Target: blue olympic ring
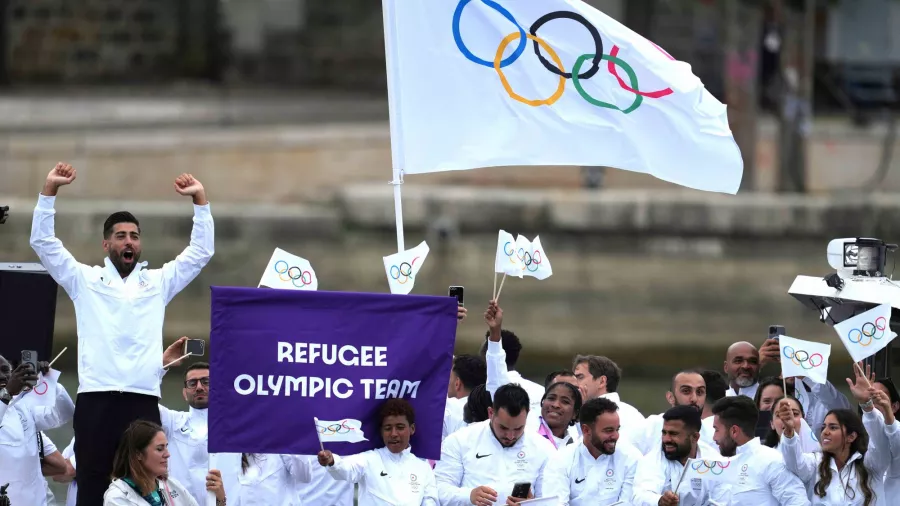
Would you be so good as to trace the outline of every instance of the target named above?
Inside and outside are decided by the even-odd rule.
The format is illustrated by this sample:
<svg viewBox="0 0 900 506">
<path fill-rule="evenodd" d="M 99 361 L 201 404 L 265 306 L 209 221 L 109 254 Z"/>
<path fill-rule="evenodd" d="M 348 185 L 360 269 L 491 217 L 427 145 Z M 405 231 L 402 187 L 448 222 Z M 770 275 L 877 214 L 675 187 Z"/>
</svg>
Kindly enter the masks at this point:
<svg viewBox="0 0 900 506">
<path fill-rule="evenodd" d="M 526 48 L 528 40 L 524 28 L 518 23 L 510 12 L 497 3 L 492 0 L 481 0 L 481 2 L 495 10 L 511 22 L 518 28 L 520 36 L 518 45 L 514 52 L 500 63 L 500 68 L 505 67 L 516 61 Z M 490 68 L 494 68 L 494 63 L 477 57 L 469 50 L 463 41 L 460 32 L 460 28 L 461 16 L 464 9 L 472 0 L 461 0 L 458 5 L 454 13 L 452 30 L 454 39 L 459 49 L 466 58 L 473 62 Z"/>
</svg>

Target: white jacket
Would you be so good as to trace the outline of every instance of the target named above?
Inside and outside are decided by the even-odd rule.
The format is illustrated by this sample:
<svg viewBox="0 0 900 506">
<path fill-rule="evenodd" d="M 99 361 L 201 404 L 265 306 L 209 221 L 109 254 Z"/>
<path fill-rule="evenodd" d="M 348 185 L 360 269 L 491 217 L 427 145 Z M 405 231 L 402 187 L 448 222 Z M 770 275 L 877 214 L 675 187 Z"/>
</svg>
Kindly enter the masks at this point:
<svg viewBox="0 0 900 506">
<path fill-rule="evenodd" d="M 78 393 L 104 391 L 122 391 L 160 397 L 159 385 L 162 359 L 162 331 L 166 305 L 199 274 L 214 254 L 214 228 L 209 206 L 194 206 L 194 223 L 190 244 L 176 259 L 165 264 L 159 269 L 144 269 L 146 262 L 138 263 L 128 277 L 123 279 L 109 259 L 105 258 L 103 267 L 80 264 L 65 248 L 55 234 L 55 197 L 40 196 L 34 211 L 30 244 L 53 279 L 67 292 L 75 307 L 78 339 Z"/>
<path fill-rule="evenodd" d="M 607 505 L 621 501 L 628 505 L 633 497 L 633 488 L 637 466 L 642 456 L 638 450 L 626 443 L 618 443 L 614 455 L 602 455 L 595 459 L 581 440 L 576 444 L 568 445 L 558 451 L 551 459 L 544 472 L 544 495 L 548 497 L 557 496 L 561 506 Z"/>
<path fill-rule="evenodd" d="M 439 499 L 442 506 L 469 506 L 471 489 L 481 486 L 489 486 L 498 492 L 497 504 L 504 504 L 516 482 L 530 482 L 536 499 L 543 496 L 543 488 L 541 478 L 545 466 L 550 458 L 556 451 L 551 443 L 535 432 L 526 430 L 520 439 L 511 447 L 503 447 L 494 435 L 489 420 L 472 424 L 454 433 L 444 441 L 440 460 L 435 468 Z"/>
<path fill-rule="evenodd" d="M 239 475 L 239 489 L 235 500 L 229 499 L 229 504 L 243 506 L 298 506 L 300 502 L 300 496 L 299 483 L 309 483 L 312 478 L 310 463 L 308 456 L 301 456 L 270 454 L 253 454 L 248 457 L 249 466 L 246 472 Z M 226 488 L 226 498 L 228 493 Z"/>
<path fill-rule="evenodd" d="M 671 490 L 681 481 L 676 492 L 679 497 L 679 506 L 700 506 L 709 504 L 711 500 L 719 504 L 727 504 L 730 488 L 725 483 L 697 478 L 681 479 L 684 468 L 680 461 L 667 459 L 660 447 L 642 457 L 637 467 L 636 474 L 637 479 L 634 483 L 632 505 L 637 506 L 657 506 L 663 493 Z M 698 442 L 696 459 L 718 460 L 722 459 L 721 455 L 703 442 Z"/>
<path fill-rule="evenodd" d="M 429 464 L 415 456 L 409 447 L 398 455 L 383 447 L 343 458 L 334 454 L 334 465 L 326 468 L 329 474 L 336 480 L 352 482 L 360 485 L 358 501 L 359 506 L 438 506 L 438 494 L 434 474 Z"/>
<path fill-rule="evenodd" d="M 147 506 L 148 503 L 129 485 L 120 479 L 117 479 L 112 482 L 104 495 L 104 499 L 103 506 Z M 160 487 L 163 492 L 166 506 L 199 506 L 192 496 L 187 492 L 185 488 L 174 479 L 165 480 L 160 480 Z"/>
<path fill-rule="evenodd" d="M 892 425 L 885 425 L 885 430 L 886 436 L 889 440 L 891 455 L 891 463 L 884 477 L 884 485 L 885 497 L 890 498 L 900 498 L 900 421 L 895 420 Z"/>
<path fill-rule="evenodd" d="M 871 487 L 876 497 L 875 506 L 885 506 L 896 504 L 897 498 L 884 496 L 884 476 L 891 463 L 890 445 L 881 416 L 874 411 L 864 413 L 862 419 L 869 436 L 869 444 L 864 457 L 858 453 L 854 453 L 839 473 L 835 461 L 831 459 L 832 479 L 826 490 L 826 497 L 820 498 L 812 492 L 819 477 L 818 467 L 823 457 L 822 453 L 802 453 L 800 439 L 796 434 L 791 438 L 782 436 L 779 448 L 784 458 L 786 468 L 799 477 L 806 487 L 813 506 L 860 506 L 864 504 L 864 497 L 859 484 L 854 462 L 862 457 L 865 466 L 869 472 Z"/>
<path fill-rule="evenodd" d="M 68 395 L 54 393 L 56 401 L 54 406 L 35 405 L 23 402 L 21 406 L 14 401 L 12 407 L 0 401 L 0 486 L 9 483 L 7 494 L 12 505 L 42 506 L 46 504 L 46 482 L 42 475 L 37 437 L 38 431 L 49 430 L 59 427 L 72 419 L 74 405 Z"/>
</svg>

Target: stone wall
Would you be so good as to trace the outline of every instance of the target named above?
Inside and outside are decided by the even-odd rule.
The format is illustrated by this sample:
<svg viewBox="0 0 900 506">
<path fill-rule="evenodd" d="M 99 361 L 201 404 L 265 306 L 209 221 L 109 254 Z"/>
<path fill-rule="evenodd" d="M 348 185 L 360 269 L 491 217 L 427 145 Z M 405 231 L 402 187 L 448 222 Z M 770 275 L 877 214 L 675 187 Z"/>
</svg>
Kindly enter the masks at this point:
<svg viewBox="0 0 900 506">
<path fill-rule="evenodd" d="M 69 83 L 106 81 L 147 83 L 178 76 L 189 75 L 206 66 L 209 55 L 206 36 L 211 26 L 207 21 L 214 12 L 208 10 L 211 2 L 204 0 L 9 0 L 7 4 L 5 35 L 7 75 L 11 83 L 46 82 L 64 82 Z"/>
</svg>

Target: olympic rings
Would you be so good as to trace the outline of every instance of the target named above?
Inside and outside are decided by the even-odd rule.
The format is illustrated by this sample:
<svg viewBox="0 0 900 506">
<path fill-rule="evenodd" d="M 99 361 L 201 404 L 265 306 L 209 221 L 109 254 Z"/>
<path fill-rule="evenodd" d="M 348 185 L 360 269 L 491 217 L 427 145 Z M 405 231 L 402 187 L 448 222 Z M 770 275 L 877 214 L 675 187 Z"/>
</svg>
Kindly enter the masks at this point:
<svg viewBox="0 0 900 506">
<path fill-rule="evenodd" d="M 789 346 L 784 346 L 783 353 L 784 357 L 792 361 L 795 365 L 800 366 L 804 369 L 809 370 L 820 366 L 824 363 L 824 359 L 822 355 L 818 353 L 814 353 L 811 355 L 805 350 L 795 350 Z M 818 363 L 816 363 L 816 357 L 818 357 Z"/>
<path fill-rule="evenodd" d="M 632 67 L 618 57 L 620 48 L 614 44 L 609 55 L 603 54 L 603 41 L 599 30 L 579 13 L 568 11 L 556 11 L 545 14 L 537 19 L 531 26 L 528 35 L 509 11 L 493 0 L 480 0 L 484 4 L 497 12 L 516 26 L 519 30 L 504 37 L 499 45 L 492 62 L 480 58 L 474 55 L 463 42 L 460 32 L 460 26 L 463 9 L 473 0 L 460 0 L 453 15 L 452 30 L 455 43 L 464 57 L 476 64 L 494 68 L 507 94 L 514 100 L 533 107 L 544 105 L 551 106 L 561 98 L 565 90 L 565 79 L 571 79 L 580 96 L 589 103 L 598 107 L 616 110 L 628 115 L 642 105 L 644 98 L 658 99 L 673 94 L 673 90 L 669 88 L 648 92 L 639 90 L 637 76 Z M 528 99 L 515 92 L 501 69 L 517 61 L 527 44 L 527 39 L 532 41 L 535 54 L 543 66 L 550 72 L 561 77 L 557 88 L 547 99 Z M 570 19 L 579 23 L 587 29 L 594 41 L 594 52 L 580 56 L 570 72 L 566 72 L 561 59 L 546 41 L 537 36 L 537 30 L 550 21 L 556 19 Z M 598 100 L 589 95 L 579 81 L 589 79 L 597 73 L 603 60 L 608 61 L 607 70 L 617 81 L 620 88 L 635 95 L 634 101 L 624 109 L 612 104 Z M 503 55 L 507 47 L 516 39 L 520 42 L 511 55 L 504 59 Z M 670 60 L 675 60 L 673 56 L 651 41 L 647 41 Z M 591 67 L 580 74 L 582 66 L 587 59 L 592 59 Z M 630 83 L 626 83 L 619 73 L 616 67 L 624 69 Z M 549 55 L 552 63 L 542 54 L 541 48 Z"/>
<path fill-rule="evenodd" d="M 715 475 L 720 475 L 729 467 L 731 462 L 724 463 L 716 461 L 696 460 L 691 463 L 692 469 L 701 475 L 710 472 Z"/>
<path fill-rule="evenodd" d="M 343 422 L 339 424 L 333 424 L 326 427 L 321 425 L 317 425 L 318 433 L 327 436 L 338 434 L 346 434 L 355 429 L 346 425 L 346 422 Z"/>
<path fill-rule="evenodd" d="M 887 325 L 886 317 L 879 317 L 873 322 L 868 322 L 862 325 L 861 329 L 853 329 L 848 332 L 847 338 L 851 343 L 860 345 L 864 347 L 868 346 L 875 340 L 879 340 L 883 338 Z M 866 342 L 862 343 L 863 338 L 869 338 Z"/>
<path fill-rule="evenodd" d="M 500 78 L 503 86 L 511 98 L 518 101 L 534 107 L 542 105 L 551 105 L 561 98 L 565 90 L 565 78 L 560 74 L 558 85 L 556 90 L 549 98 L 541 100 L 533 100 L 527 99 L 515 93 L 501 69 L 501 59 L 504 51 L 511 41 L 522 36 L 517 32 L 513 32 L 502 40 L 498 48 L 494 61 L 494 67 Z M 541 39 L 528 33 L 526 37 L 545 49 L 561 69 L 563 66 L 562 61 L 554 50 Z"/>
<path fill-rule="evenodd" d="M 472 0 L 461 0 L 458 5 L 454 13 L 452 27 L 454 39 L 459 49 L 466 58 L 475 63 L 488 67 L 494 67 L 494 63 L 477 57 L 470 51 L 462 40 L 460 32 L 460 23 L 463 10 Z M 524 51 L 527 44 L 526 35 L 524 30 L 515 19 L 510 12 L 492 0 L 482 0 L 483 3 L 495 10 L 515 25 L 519 30 L 520 42 L 514 53 L 500 63 L 500 68 L 505 67 L 517 60 Z"/>
<path fill-rule="evenodd" d="M 599 31 L 582 16 L 574 12 L 559 11 L 546 14 L 534 22 L 530 29 L 531 35 L 537 36 L 536 31 L 547 22 L 556 19 L 564 18 L 571 19 L 580 23 L 590 32 L 595 44 L 595 55 L 600 55 L 593 58 L 592 64 L 591 68 L 582 75 L 577 76 L 582 79 L 590 79 L 599 70 L 603 52 L 603 44 Z M 557 68 L 550 64 L 543 56 L 540 52 L 540 46 L 536 38 L 533 46 L 535 53 L 545 68 L 551 72 L 568 79 L 572 79 L 572 74 L 563 72 L 562 65 Z"/>
<path fill-rule="evenodd" d="M 290 281 L 295 287 L 300 288 L 310 285 L 312 282 L 312 274 L 308 271 L 303 271 L 300 267 L 294 266 L 289 267 L 287 262 L 283 260 L 280 260 L 275 263 L 274 268 L 279 275 L 279 279 L 285 282 Z M 278 265 L 283 264 L 281 268 Z M 284 278 L 286 274 L 288 278 Z"/>
<path fill-rule="evenodd" d="M 394 265 L 390 267 L 390 276 L 400 284 L 404 284 L 408 282 L 410 278 L 413 278 L 412 270 L 415 263 L 419 257 L 415 257 L 411 263 L 407 262 L 403 262 L 399 265 Z M 403 278 L 401 281 L 401 275 Z"/>
<path fill-rule="evenodd" d="M 511 263 L 515 264 L 515 262 L 512 258 L 513 255 L 515 250 L 514 248 L 507 251 L 506 247 L 511 245 L 512 243 L 508 241 L 504 244 L 503 250 L 504 248 L 504 252 L 509 258 Z"/>
<path fill-rule="evenodd" d="M 523 263 L 522 271 L 527 269 L 530 272 L 535 272 L 539 269 L 542 262 L 542 259 L 540 250 L 535 250 L 533 254 L 524 250 L 524 248 L 519 248 L 517 255 L 518 259 Z"/>
</svg>

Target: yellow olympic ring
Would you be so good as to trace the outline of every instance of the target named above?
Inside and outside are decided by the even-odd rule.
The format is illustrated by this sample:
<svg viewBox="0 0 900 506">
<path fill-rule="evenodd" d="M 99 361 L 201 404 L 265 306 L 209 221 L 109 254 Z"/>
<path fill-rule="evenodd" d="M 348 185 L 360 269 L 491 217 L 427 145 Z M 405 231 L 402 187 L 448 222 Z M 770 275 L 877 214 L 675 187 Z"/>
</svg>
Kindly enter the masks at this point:
<svg viewBox="0 0 900 506">
<path fill-rule="evenodd" d="M 501 42 L 496 52 L 493 64 L 494 68 L 501 80 L 503 86 L 511 98 L 527 105 L 534 107 L 542 105 L 551 105 L 561 98 L 565 90 L 565 78 L 559 75 L 559 82 L 557 90 L 547 99 L 539 100 L 533 100 L 527 99 L 515 93 L 501 69 L 501 64 L 504 52 L 508 45 L 513 41 L 521 38 L 520 32 L 513 32 L 504 38 Z M 562 62 L 557 53 L 543 40 L 531 34 L 526 34 L 526 38 L 535 42 L 548 53 L 561 71 L 565 72 Z"/>
</svg>

